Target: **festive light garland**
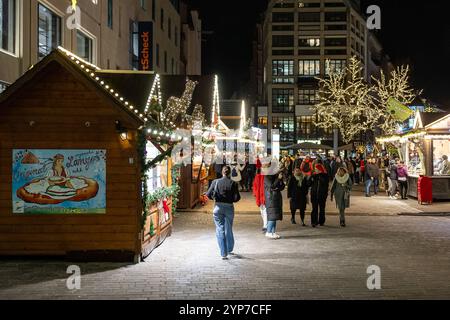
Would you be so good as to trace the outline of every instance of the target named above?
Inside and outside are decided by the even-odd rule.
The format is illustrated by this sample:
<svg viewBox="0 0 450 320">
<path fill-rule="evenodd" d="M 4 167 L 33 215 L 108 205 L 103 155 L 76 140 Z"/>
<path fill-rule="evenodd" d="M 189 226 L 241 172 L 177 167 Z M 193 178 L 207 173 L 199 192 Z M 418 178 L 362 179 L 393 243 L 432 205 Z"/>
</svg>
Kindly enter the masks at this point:
<svg viewBox="0 0 450 320">
<path fill-rule="evenodd" d="M 216 74 L 214 79 L 213 98 L 213 104 L 211 121 L 211 127 L 216 128 L 217 128 L 219 124 L 220 114 L 220 101 L 219 90 L 218 77 Z"/>
<path fill-rule="evenodd" d="M 186 88 L 181 98 L 171 97 L 168 99 L 166 108 L 163 113 L 163 116 L 161 120 L 162 124 L 168 128 L 175 129 L 176 127 L 175 123 L 181 114 L 182 120 L 185 120 L 186 114 L 189 107 L 191 103 L 193 94 L 198 82 L 187 80 L 186 84 Z"/>
<path fill-rule="evenodd" d="M 144 117 L 144 114 L 139 112 L 139 108 L 134 106 L 130 103 L 118 92 L 114 89 L 101 78 L 96 72 L 101 70 L 99 67 L 84 60 L 66 49 L 62 47 L 58 47 L 59 51 L 65 54 L 69 57 L 71 61 L 81 69 L 94 80 L 108 93 L 120 103 L 124 106 L 124 108 L 128 109 L 143 121 L 146 125 L 148 133 L 153 133 L 155 129 L 157 132 L 153 136 L 161 138 L 170 138 L 170 141 L 174 142 L 178 142 L 182 140 L 181 136 L 177 136 L 172 133 L 172 131 L 165 131 L 155 126 L 149 126 L 148 124 L 149 120 L 146 115 Z M 158 74 L 155 79 L 154 87 L 158 90 L 158 96 L 161 102 L 161 90 L 159 78 L 160 79 Z M 150 96 L 151 97 L 155 94 L 151 92 Z"/>
</svg>

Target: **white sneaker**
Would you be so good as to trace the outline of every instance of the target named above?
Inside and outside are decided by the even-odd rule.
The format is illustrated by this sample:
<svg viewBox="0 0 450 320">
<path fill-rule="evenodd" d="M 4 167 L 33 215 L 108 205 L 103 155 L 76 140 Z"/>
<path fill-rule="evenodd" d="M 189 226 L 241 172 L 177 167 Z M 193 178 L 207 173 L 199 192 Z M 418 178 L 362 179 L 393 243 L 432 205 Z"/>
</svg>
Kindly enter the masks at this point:
<svg viewBox="0 0 450 320">
<path fill-rule="evenodd" d="M 272 238 L 276 240 L 281 239 L 281 236 L 275 233 L 272 235 Z"/>
<path fill-rule="evenodd" d="M 265 237 L 269 238 L 273 238 L 272 237 L 273 234 L 269 233 L 266 233 L 265 236 Z"/>
</svg>

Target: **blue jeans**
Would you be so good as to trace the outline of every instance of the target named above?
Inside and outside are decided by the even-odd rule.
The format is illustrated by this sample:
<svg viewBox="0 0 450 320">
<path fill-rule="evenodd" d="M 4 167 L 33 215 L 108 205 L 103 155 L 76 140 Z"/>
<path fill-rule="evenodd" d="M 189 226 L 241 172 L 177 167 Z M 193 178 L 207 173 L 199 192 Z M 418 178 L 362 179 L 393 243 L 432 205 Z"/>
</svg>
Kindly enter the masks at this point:
<svg viewBox="0 0 450 320">
<path fill-rule="evenodd" d="M 214 220 L 216 227 L 216 235 L 220 251 L 222 257 L 225 257 L 234 250 L 234 237 L 232 229 L 233 225 L 234 217 L 234 208 L 233 204 L 217 203 L 216 202 L 213 213 Z"/>
<path fill-rule="evenodd" d="M 267 233 L 275 233 L 276 231 L 276 223 L 278 222 L 274 221 L 268 221 L 267 228 Z"/>
<path fill-rule="evenodd" d="M 373 180 L 371 179 L 366 179 L 365 184 L 365 191 L 366 195 L 370 195 L 370 192 L 371 186 L 373 182 Z"/>
</svg>

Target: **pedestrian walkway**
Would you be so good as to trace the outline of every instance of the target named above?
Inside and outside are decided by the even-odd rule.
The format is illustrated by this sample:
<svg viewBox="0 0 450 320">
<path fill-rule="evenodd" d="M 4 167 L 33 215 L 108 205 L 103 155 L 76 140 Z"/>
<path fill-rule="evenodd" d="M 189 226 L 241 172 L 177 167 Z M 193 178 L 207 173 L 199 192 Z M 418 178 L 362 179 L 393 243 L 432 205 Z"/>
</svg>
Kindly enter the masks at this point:
<svg viewBox="0 0 450 320">
<path fill-rule="evenodd" d="M 218 299 L 266 299 L 270 300 L 339 299 L 450 299 L 450 218 L 387 216 L 372 217 L 366 216 L 349 217 L 347 229 L 338 228 L 338 217 L 329 217 L 326 227 L 317 228 L 294 226 L 286 218 L 277 228 L 283 239 L 274 241 L 266 239 L 260 231 L 260 218 L 254 215 L 238 215 L 235 220 L 236 256 L 228 261 L 222 261 L 218 252 L 212 216 L 197 212 L 183 213 L 175 219 L 173 235 L 151 254 L 145 262 L 137 265 L 110 263 L 90 263 L 78 264 L 81 270 L 81 289 L 73 291 L 66 289 L 67 267 L 73 263 L 54 261 L 32 261 L 0 260 L 0 299 Z M 374 265 L 381 268 L 381 290 L 370 291 L 367 287 L 368 267 Z"/>
<path fill-rule="evenodd" d="M 376 196 L 366 198 L 362 186 L 356 186 L 352 192 L 351 207 L 345 211 L 349 216 L 353 215 L 362 216 L 366 215 L 383 216 L 388 215 L 393 216 L 406 213 L 411 214 L 444 213 L 450 213 L 450 202 L 436 202 L 431 205 L 420 205 L 416 199 L 402 200 L 392 200 L 382 191 Z M 236 206 L 236 214 L 260 214 L 255 202 L 253 195 L 249 192 L 241 192 L 242 200 Z M 212 213 L 213 202 L 209 201 L 207 205 L 203 207 L 199 206 L 191 211 L 207 213 Z M 338 215 L 338 211 L 335 204 L 328 199 L 327 208 L 327 214 L 332 215 Z M 286 191 L 283 192 L 284 196 L 283 207 L 285 214 L 289 214 L 290 210 Z M 307 213 L 311 212 L 311 205 L 308 205 Z"/>
</svg>

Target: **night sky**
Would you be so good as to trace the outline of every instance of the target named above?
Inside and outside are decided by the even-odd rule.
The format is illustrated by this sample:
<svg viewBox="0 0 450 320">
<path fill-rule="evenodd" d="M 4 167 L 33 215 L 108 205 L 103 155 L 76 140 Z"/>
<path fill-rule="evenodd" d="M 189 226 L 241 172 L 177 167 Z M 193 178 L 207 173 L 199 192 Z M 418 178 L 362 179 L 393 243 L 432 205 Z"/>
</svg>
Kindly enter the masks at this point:
<svg viewBox="0 0 450 320">
<path fill-rule="evenodd" d="M 378 34 L 386 52 L 395 64 L 409 63 L 413 70 L 412 76 L 413 84 L 416 88 L 424 89 L 424 96 L 450 110 L 450 81 L 447 77 L 450 73 L 450 21 L 446 7 L 446 1 L 436 0 L 430 0 L 414 3 L 402 0 L 362 0 L 364 11 L 367 6 L 373 4 L 380 5 L 382 12 L 382 29 Z M 232 0 L 222 1 L 200 0 L 192 0 L 193 4 L 200 9 L 204 30 L 213 32 L 204 36 L 203 69 L 204 74 L 218 73 L 221 78 L 222 98 L 229 98 L 234 91 L 239 89 L 249 78 L 249 66 L 251 59 L 252 40 L 256 23 L 266 7 L 267 0 Z"/>
</svg>

